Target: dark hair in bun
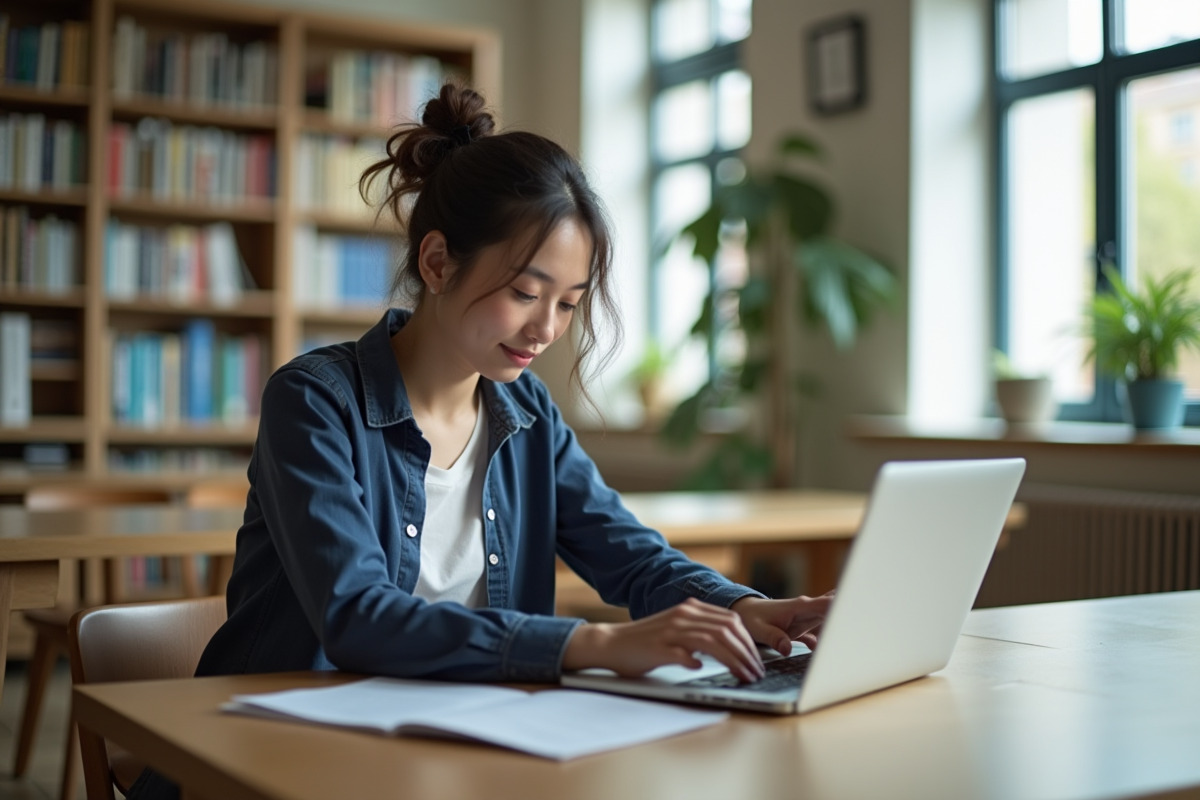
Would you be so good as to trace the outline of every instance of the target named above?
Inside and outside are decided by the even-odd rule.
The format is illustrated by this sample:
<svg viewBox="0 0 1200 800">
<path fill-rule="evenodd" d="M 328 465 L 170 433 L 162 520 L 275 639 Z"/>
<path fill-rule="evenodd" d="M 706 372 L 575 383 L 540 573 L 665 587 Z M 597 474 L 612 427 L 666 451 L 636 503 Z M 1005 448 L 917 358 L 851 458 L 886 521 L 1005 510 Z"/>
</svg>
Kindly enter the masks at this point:
<svg viewBox="0 0 1200 800">
<path fill-rule="evenodd" d="M 603 361 L 608 359 L 620 338 L 618 316 L 611 292 L 611 240 L 606 214 L 577 161 L 557 144 L 537 134 L 520 131 L 495 132 L 495 122 L 479 92 L 457 83 L 447 83 L 424 107 L 420 123 L 404 124 L 386 142 L 387 157 L 369 166 L 360 178 L 360 191 L 366 199 L 375 180 L 385 181 L 383 205 L 399 223 L 408 247 L 391 283 L 392 296 L 419 303 L 425 289 L 417 264 L 419 246 L 429 232 L 440 231 L 446 238 L 448 254 L 459 267 L 447 289 L 453 289 L 473 268 L 481 249 L 531 233 L 525 252 L 515 261 L 509 274 L 496 276 L 494 291 L 505 287 L 525 266 L 561 221 L 574 220 L 589 233 L 593 247 L 588 288 L 578 306 L 581 336 L 571 376 L 586 398 L 580 367 L 597 344 L 596 305 L 610 322 L 614 341 Z"/>
</svg>

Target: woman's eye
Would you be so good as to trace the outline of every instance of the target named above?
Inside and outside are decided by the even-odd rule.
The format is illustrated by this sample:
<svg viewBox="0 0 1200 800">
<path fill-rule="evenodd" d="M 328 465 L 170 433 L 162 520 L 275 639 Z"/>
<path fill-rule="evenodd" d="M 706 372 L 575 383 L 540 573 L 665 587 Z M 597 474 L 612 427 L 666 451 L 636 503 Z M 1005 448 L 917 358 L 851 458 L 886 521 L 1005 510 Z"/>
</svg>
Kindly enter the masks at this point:
<svg viewBox="0 0 1200 800">
<path fill-rule="evenodd" d="M 526 293 L 514 288 L 514 293 L 518 299 L 524 302 L 531 302 L 537 299 L 537 296 Z"/>
<path fill-rule="evenodd" d="M 578 307 L 574 304 L 565 302 L 561 302 L 559 305 L 561 310 L 566 313 L 570 313 L 574 311 Z"/>
</svg>

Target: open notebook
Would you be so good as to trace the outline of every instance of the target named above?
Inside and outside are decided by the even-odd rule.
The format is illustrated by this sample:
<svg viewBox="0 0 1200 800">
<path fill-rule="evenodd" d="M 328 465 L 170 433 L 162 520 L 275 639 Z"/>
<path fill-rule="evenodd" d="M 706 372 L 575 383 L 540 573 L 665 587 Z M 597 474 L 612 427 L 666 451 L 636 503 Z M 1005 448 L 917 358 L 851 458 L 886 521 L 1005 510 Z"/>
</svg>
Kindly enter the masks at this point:
<svg viewBox="0 0 1200 800">
<path fill-rule="evenodd" d="M 712 725 L 727 718 L 727 713 L 694 710 L 587 692 L 552 689 L 532 693 L 504 686 L 383 678 L 371 678 L 330 687 L 236 696 L 223 706 L 223 710 L 260 717 L 348 728 L 388 735 L 418 735 L 459 738 L 501 746 L 550 759 L 563 760 L 650 741 Z"/>
<path fill-rule="evenodd" d="M 699 670 L 665 666 L 635 680 L 600 669 L 563 674 L 564 686 L 684 702 L 785 714 L 804 712 L 930 674 L 946 665 L 980 586 L 1024 472 L 1024 459 L 888 462 L 877 474 L 862 524 L 854 540 L 815 654 L 799 645 L 787 659 L 770 650 L 766 655 L 769 678 L 743 685 L 712 658 Z"/>
</svg>

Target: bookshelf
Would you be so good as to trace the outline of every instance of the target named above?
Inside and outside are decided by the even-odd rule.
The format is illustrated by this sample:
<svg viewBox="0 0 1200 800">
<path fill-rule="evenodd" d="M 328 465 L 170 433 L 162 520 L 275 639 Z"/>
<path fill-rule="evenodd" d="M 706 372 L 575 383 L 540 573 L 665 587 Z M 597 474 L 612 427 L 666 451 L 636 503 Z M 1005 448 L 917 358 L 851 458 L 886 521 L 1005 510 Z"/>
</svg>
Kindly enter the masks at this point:
<svg viewBox="0 0 1200 800">
<path fill-rule="evenodd" d="M 396 242 L 394 231 L 357 197 L 356 177 L 368 159 L 379 158 L 386 136 L 450 74 L 467 78 L 499 106 L 499 41 L 491 31 L 354 18 L 204 0 L 168 5 L 155 0 L 0 0 L 0 321 L 26 327 L 0 354 L 0 496 L 17 497 L 33 483 L 48 481 L 181 487 L 222 474 L 242 475 L 254 440 L 258 394 L 268 373 L 310 345 L 356 337 L 377 319 Z"/>
</svg>

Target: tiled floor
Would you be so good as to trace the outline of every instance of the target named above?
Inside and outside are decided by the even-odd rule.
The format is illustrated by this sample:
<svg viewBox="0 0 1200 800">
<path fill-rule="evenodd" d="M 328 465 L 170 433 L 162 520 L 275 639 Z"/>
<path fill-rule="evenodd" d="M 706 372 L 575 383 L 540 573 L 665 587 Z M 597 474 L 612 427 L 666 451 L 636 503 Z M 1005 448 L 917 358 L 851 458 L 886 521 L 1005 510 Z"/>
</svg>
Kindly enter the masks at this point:
<svg viewBox="0 0 1200 800">
<path fill-rule="evenodd" d="M 17 779 L 11 777 L 18 724 L 25 696 L 26 675 L 24 662 L 12 661 L 8 662 L 0 709 L 0 800 L 54 800 L 58 798 L 68 716 L 70 682 L 69 669 L 65 660 L 61 660 L 46 694 L 41 715 L 36 746 L 29 769 L 24 777 Z M 83 800 L 85 796 L 81 779 L 74 797 Z"/>
</svg>

